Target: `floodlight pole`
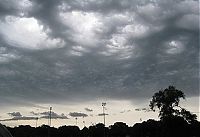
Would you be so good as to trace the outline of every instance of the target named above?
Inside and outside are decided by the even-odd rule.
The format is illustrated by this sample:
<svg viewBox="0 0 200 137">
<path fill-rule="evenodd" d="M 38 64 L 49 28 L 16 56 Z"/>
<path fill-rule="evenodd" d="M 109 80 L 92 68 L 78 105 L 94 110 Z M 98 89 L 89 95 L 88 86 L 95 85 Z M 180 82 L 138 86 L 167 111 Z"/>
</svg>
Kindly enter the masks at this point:
<svg viewBox="0 0 200 137">
<path fill-rule="evenodd" d="M 83 115 L 83 125 L 85 128 L 85 120 Z"/>
<path fill-rule="evenodd" d="M 51 123 L 52 115 L 51 117 L 52 113 L 52 107 L 50 107 L 49 120 L 49 125 L 51 128 Z"/>
<path fill-rule="evenodd" d="M 36 121 L 36 129 L 38 124 L 38 119 L 39 119 L 37 116 Z"/>
<path fill-rule="evenodd" d="M 106 122 L 105 117 L 106 113 L 105 115 L 105 109 L 106 103 L 104 102 L 102 103 L 103 113 L 103 118 L 104 126 Z"/>
<path fill-rule="evenodd" d="M 77 123 L 78 118 L 77 117 L 75 118 L 76 122 L 76 127 L 77 125 L 78 121 Z"/>
</svg>

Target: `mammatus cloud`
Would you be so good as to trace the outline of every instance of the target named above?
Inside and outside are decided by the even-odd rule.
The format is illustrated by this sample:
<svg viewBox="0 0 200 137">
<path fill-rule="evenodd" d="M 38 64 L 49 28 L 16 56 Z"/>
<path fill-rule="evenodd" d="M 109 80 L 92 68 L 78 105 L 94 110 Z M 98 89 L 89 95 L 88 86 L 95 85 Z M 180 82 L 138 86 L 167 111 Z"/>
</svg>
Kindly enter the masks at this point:
<svg viewBox="0 0 200 137">
<path fill-rule="evenodd" d="M 74 117 L 88 117 L 88 115 L 84 113 L 78 112 L 71 112 L 70 111 L 69 116 Z"/>
<path fill-rule="evenodd" d="M 18 18 L 14 16 L 8 16 L 5 18 L 6 22 L 1 22 L 0 25 L 1 27 L 0 32 L 5 36 L 5 40 L 8 44 L 12 44 L 14 46 L 21 48 L 26 48 L 34 50 L 39 50 L 47 48 L 57 48 L 62 47 L 64 43 L 63 41 L 59 39 L 55 39 L 49 38 L 45 32 L 43 32 L 43 30 L 42 26 L 38 24 L 37 20 L 34 18 Z"/>
<path fill-rule="evenodd" d="M 95 100 L 101 98 L 132 100 L 141 100 L 146 99 L 152 96 L 154 92 L 171 85 L 175 85 L 179 89 L 183 90 L 187 96 L 199 96 L 199 47 L 198 43 L 199 39 L 199 3 L 195 0 L 184 0 L 180 1 L 168 0 L 147 0 L 143 1 L 133 0 L 109 0 L 91 1 L 87 0 L 83 2 L 75 0 L 62 0 L 58 1 L 52 0 L 45 1 L 37 0 L 12 0 L 10 1 L 0 1 L 0 84 L 0 102 L 4 103 L 17 104 L 22 100 L 25 102 L 40 103 L 52 103 L 60 101 L 78 102 Z"/>
</svg>

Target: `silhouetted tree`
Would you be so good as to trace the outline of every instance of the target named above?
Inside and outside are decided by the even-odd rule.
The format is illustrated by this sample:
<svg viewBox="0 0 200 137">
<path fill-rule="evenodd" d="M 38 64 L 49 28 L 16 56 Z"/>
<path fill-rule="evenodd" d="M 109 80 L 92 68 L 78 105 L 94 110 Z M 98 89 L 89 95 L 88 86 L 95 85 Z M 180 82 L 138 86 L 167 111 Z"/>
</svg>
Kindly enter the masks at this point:
<svg viewBox="0 0 200 137">
<path fill-rule="evenodd" d="M 92 137 L 106 137 L 108 132 L 108 128 L 107 127 L 106 128 L 104 124 L 100 123 L 98 124 L 97 124 L 94 126 L 90 126 L 89 129 L 89 136 Z"/>
<path fill-rule="evenodd" d="M 73 137 L 78 137 L 79 135 L 79 131 L 80 131 L 79 127 L 75 126 L 63 126 L 58 128 L 59 132 L 59 136 L 60 135 L 59 137 L 66 137 L 66 136 Z"/>
<path fill-rule="evenodd" d="M 198 117 L 194 114 L 192 114 L 188 111 L 183 108 L 180 107 L 179 104 L 181 98 L 185 99 L 185 97 L 184 93 L 180 90 L 176 89 L 174 86 L 170 86 L 164 90 L 160 90 L 160 91 L 155 93 L 153 96 L 152 100 L 150 101 L 150 105 L 149 105 L 151 110 L 155 111 L 156 106 L 160 111 L 159 113 L 159 117 L 162 119 L 168 117 L 175 116 L 179 116 L 183 117 L 186 121 L 190 123 L 196 120 L 197 118 Z"/>
<path fill-rule="evenodd" d="M 83 137 L 88 137 L 89 135 L 89 129 L 86 127 L 84 127 L 80 132 L 80 136 Z"/>
<path fill-rule="evenodd" d="M 7 128 L 11 133 L 14 137 L 200 137 L 200 122 L 197 121 L 191 124 L 188 123 L 183 117 L 177 116 L 173 116 L 171 117 L 167 117 L 160 121 L 156 121 L 152 119 L 145 121 L 141 123 L 137 123 L 133 126 L 132 127 L 128 127 L 125 123 L 119 122 L 117 122 L 113 125 L 109 126 L 109 128 L 105 127 L 104 124 L 99 124 L 92 126 L 88 127 L 90 128 L 85 127 L 81 130 L 76 126 L 64 126 L 57 128 L 51 127 L 44 125 L 36 128 L 28 126 L 20 126 L 12 128 L 11 127 L 7 127 Z M 49 129 L 51 134 L 47 134 Z"/>
<path fill-rule="evenodd" d="M 184 118 L 179 116 L 168 116 L 170 117 L 165 117 L 161 122 L 161 127 L 162 127 L 160 132 L 161 132 L 162 137 L 190 137 L 189 133 L 190 131 L 188 127 L 190 126 Z"/>
<path fill-rule="evenodd" d="M 161 127 L 161 123 L 158 121 L 157 121 L 150 119 L 151 120 L 144 121 L 141 123 L 136 123 L 133 127 L 131 131 L 131 135 L 134 137 L 161 137 L 160 133 Z"/>
<path fill-rule="evenodd" d="M 29 126 L 20 126 L 12 128 L 10 127 L 7 128 L 14 137 L 200 137 L 200 122 L 196 121 L 197 116 L 191 113 L 185 109 L 180 107 L 179 104 L 180 99 L 185 99 L 185 95 L 181 90 L 177 90 L 174 86 L 170 86 L 164 90 L 161 90 L 153 95 L 153 99 L 150 102 L 150 108 L 154 111 L 156 107 L 160 109 L 159 115 L 161 118 L 161 120 L 157 121 L 150 119 L 141 123 L 136 123 L 134 126 L 130 127 L 124 123 L 120 122 L 116 122 L 115 124 L 108 127 L 101 123 L 89 127 L 89 128 L 85 127 L 81 130 L 76 126 L 63 126 L 56 128 L 45 125 L 36 128 Z"/>
<path fill-rule="evenodd" d="M 113 137 L 126 137 L 128 133 L 128 125 L 127 127 L 126 123 L 121 122 L 118 122 L 114 123 L 114 125 L 110 126 L 110 136 Z"/>
</svg>

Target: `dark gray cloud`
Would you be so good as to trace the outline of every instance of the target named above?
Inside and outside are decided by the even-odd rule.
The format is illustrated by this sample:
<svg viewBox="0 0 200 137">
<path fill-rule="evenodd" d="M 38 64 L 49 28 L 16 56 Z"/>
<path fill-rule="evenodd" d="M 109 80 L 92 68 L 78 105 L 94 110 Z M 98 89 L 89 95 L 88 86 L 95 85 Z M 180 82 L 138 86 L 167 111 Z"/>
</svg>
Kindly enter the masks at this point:
<svg viewBox="0 0 200 137">
<path fill-rule="evenodd" d="M 106 114 L 103 113 L 101 113 L 97 115 L 99 116 L 110 115 L 105 113 Z"/>
<path fill-rule="evenodd" d="M 31 111 L 30 114 L 31 114 L 36 116 L 41 114 L 39 113 L 37 113 L 33 111 Z"/>
<path fill-rule="evenodd" d="M 12 117 L 22 117 L 21 113 L 19 112 L 11 112 L 7 114 L 10 115 Z"/>
<path fill-rule="evenodd" d="M 12 118 L 5 119 L 1 119 L 0 121 L 12 121 L 25 120 L 35 120 L 39 118 L 37 117 L 24 116 L 19 112 L 11 112 L 6 114 L 8 114 L 8 115 L 12 117 Z"/>
<path fill-rule="evenodd" d="M 130 110 L 124 110 L 119 113 L 127 113 L 132 111 Z"/>
<path fill-rule="evenodd" d="M 26 120 L 30 120 L 45 119 L 49 119 L 49 115 L 50 113 L 48 112 L 40 112 L 42 113 L 38 112 L 37 113 L 32 111 L 29 113 L 35 116 L 24 116 L 19 112 L 11 112 L 7 114 L 9 115 L 13 118 L 5 119 L 1 119 L 0 121 L 11 121 Z M 66 115 L 62 113 L 63 114 L 58 114 L 54 112 L 51 112 L 51 117 L 53 119 L 69 119 Z"/>
<path fill-rule="evenodd" d="M 148 108 L 136 108 L 135 111 L 141 111 L 146 112 L 153 111 Z"/>
<path fill-rule="evenodd" d="M 20 14 L 20 10 L 21 6 L 19 2 L 18 4 L 18 2 L 14 0 L 6 1 L 1 0 L 0 3 L 0 18 L 1 16 L 10 15 L 14 15 L 19 16 Z"/>
<path fill-rule="evenodd" d="M 46 1 L 36 0 L 22 0 L 18 1 L 12 0 L 10 1 L 0 1 L 0 68 L 0 98 L 1 102 L 9 102 L 12 104 L 16 104 L 21 101 L 35 103 L 44 103 L 63 101 L 67 100 L 71 102 L 88 101 L 103 97 L 114 99 L 124 99 L 133 100 L 150 98 L 154 92 L 169 85 L 174 85 L 185 92 L 187 96 L 196 96 L 200 93 L 198 91 L 199 51 L 199 47 L 198 43 L 199 39 L 199 14 L 198 1 L 192 0 L 166 0 L 168 1 L 158 0 L 153 1 L 147 0 L 143 1 L 137 0 L 103 0 L 97 1 L 83 0 L 85 1 L 63 0 L 59 1 L 51 0 Z M 43 26 L 41 29 L 38 24 Z"/>
<path fill-rule="evenodd" d="M 91 112 L 93 111 L 93 109 L 87 108 L 85 108 L 86 111 Z"/>
<path fill-rule="evenodd" d="M 54 112 L 51 112 L 51 118 L 54 119 L 69 119 L 66 115 L 62 113 L 61 115 L 60 113 L 60 115 Z M 43 115 L 39 118 L 49 119 L 50 113 L 48 112 L 43 112 L 38 114 Z"/>
<path fill-rule="evenodd" d="M 35 117 L 29 117 L 23 116 L 21 117 L 12 117 L 14 118 L 0 120 L 1 121 L 20 121 L 23 120 L 21 121 L 26 120 L 35 120 L 39 118 Z"/>
<path fill-rule="evenodd" d="M 78 112 L 71 112 L 70 111 L 69 116 L 74 117 L 88 117 L 88 115 L 84 113 Z"/>
</svg>

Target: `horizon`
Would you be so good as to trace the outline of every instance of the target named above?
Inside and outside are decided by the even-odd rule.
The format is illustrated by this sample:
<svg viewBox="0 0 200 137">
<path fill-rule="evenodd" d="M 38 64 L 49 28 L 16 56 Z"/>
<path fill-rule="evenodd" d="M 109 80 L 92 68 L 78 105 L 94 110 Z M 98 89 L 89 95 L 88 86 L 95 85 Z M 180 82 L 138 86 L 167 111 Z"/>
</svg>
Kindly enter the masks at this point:
<svg viewBox="0 0 200 137">
<path fill-rule="evenodd" d="M 166 88 L 171 85 L 184 92 L 186 96 L 186 100 L 181 101 L 181 106 L 194 113 L 200 118 L 199 111 L 200 107 L 199 80 L 199 2 L 196 0 L 146 0 L 142 1 L 138 0 L 85 0 L 81 1 L 75 0 L 12 0 L 8 1 L 0 1 L 0 108 L 0 123 L 4 124 L 8 126 L 28 125 L 35 126 L 35 117 L 39 117 L 38 126 L 44 124 L 48 125 L 49 109 L 51 106 L 53 119 L 51 125 L 58 126 L 66 123 L 74 125 L 78 116 L 77 124 L 80 128 L 84 125 L 91 125 L 95 123 L 103 123 L 102 110 L 102 103 L 106 101 L 106 125 L 110 125 L 118 121 L 124 122 L 128 125 L 150 119 L 158 119 L 158 112 L 148 112 L 149 102 L 154 93 Z"/>
</svg>

